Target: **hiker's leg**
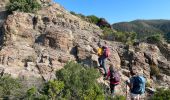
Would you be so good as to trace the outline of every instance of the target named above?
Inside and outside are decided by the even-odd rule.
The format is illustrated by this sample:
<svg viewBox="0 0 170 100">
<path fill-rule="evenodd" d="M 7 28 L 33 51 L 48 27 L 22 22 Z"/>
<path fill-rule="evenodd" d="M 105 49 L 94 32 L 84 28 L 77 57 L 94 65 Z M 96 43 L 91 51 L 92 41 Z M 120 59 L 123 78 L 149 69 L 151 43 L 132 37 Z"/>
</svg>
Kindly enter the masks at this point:
<svg viewBox="0 0 170 100">
<path fill-rule="evenodd" d="M 140 95 L 131 93 L 131 100 L 139 100 L 138 97 Z"/>
<path fill-rule="evenodd" d="M 137 100 L 140 100 L 140 95 L 138 93 Z"/>
<path fill-rule="evenodd" d="M 114 95 L 115 90 L 113 89 L 115 89 L 115 85 L 114 84 L 110 84 L 110 90 L 112 95 Z"/>
<path fill-rule="evenodd" d="M 104 70 L 104 74 L 107 75 L 107 71 L 106 64 L 106 58 L 103 58 L 103 62 L 102 65 Z"/>
<path fill-rule="evenodd" d="M 112 84 L 110 84 L 110 90 L 111 94 L 115 91 L 111 90 L 113 89 L 112 86 Z"/>
</svg>

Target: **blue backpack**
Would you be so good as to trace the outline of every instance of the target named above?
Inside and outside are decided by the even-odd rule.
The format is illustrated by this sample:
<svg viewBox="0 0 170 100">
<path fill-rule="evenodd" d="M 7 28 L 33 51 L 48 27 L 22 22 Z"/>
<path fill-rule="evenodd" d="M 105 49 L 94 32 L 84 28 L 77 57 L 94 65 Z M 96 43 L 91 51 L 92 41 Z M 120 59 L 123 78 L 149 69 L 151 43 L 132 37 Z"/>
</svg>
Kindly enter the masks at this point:
<svg viewBox="0 0 170 100">
<path fill-rule="evenodd" d="M 142 76 L 134 76 L 136 77 L 132 77 L 132 83 L 133 81 L 132 85 L 133 83 L 133 88 L 131 89 L 131 93 L 138 94 L 143 94 L 145 91 L 145 78 Z"/>
</svg>

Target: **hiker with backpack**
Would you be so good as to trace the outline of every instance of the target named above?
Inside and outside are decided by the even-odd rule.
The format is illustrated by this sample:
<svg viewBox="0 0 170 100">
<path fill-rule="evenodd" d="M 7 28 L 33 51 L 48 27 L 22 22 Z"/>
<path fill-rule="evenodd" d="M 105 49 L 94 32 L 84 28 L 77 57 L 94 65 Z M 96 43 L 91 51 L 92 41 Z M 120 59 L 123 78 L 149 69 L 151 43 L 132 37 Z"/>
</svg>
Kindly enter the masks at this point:
<svg viewBox="0 0 170 100">
<path fill-rule="evenodd" d="M 131 97 L 131 100 L 140 100 L 140 97 L 143 93 L 144 95 L 145 89 L 146 80 L 143 75 L 136 74 L 138 73 L 136 72 L 132 72 L 132 74 L 131 72 L 132 76 L 129 81 L 126 81 L 126 84 L 130 87 L 130 91 L 131 95 L 130 93 Z"/>
<path fill-rule="evenodd" d="M 109 67 L 109 70 L 107 74 L 107 77 L 104 79 L 107 80 L 109 79 L 110 83 L 110 90 L 112 95 L 114 96 L 115 89 L 115 85 L 116 87 L 120 82 L 120 73 L 119 75 L 118 71 L 115 70 L 112 65 Z"/>
<path fill-rule="evenodd" d="M 104 78 L 107 74 L 106 61 L 107 57 L 108 58 L 110 54 L 109 48 L 105 46 L 101 46 L 101 44 L 99 44 L 99 48 L 97 53 L 99 57 L 98 60 L 99 64 L 99 68 L 103 68 L 104 70 Z"/>
</svg>

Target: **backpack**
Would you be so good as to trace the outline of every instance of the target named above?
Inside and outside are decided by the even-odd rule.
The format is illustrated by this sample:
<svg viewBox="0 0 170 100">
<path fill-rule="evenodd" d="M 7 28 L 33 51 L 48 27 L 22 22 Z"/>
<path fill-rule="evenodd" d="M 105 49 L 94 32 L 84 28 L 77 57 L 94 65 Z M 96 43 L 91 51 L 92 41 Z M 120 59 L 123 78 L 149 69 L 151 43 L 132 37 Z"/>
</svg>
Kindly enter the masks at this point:
<svg viewBox="0 0 170 100">
<path fill-rule="evenodd" d="M 97 52 L 98 56 L 101 56 L 103 52 L 102 48 L 99 48 Z"/>
<path fill-rule="evenodd" d="M 117 83 L 121 82 L 120 81 L 120 74 L 117 72 L 110 72 L 110 82 Z"/>
<path fill-rule="evenodd" d="M 109 57 L 110 55 L 110 51 L 108 47 L 104 46 L 104 55 L 105 57 Z"/>
<path fill-rule="evenodd" d="M 137 94 L 143 94 L 145 91 L 145 80 L 143 76 L 136 76 L 132 78 L 133 82 L 132 85 L 133 83 L 133 88 L 131 90 L 132 93 Z"/>
</svg>

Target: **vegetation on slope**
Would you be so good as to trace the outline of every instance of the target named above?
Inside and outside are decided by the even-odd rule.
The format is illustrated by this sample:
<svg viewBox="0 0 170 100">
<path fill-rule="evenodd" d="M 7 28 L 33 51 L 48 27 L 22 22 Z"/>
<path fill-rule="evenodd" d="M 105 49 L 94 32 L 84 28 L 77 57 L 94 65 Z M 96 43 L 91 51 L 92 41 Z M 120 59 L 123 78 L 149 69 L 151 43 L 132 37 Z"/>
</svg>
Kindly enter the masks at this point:
<svg viewBox="0 0 170 100">
<path fill-rule="evenodd" d="M 41 6 L 38 2 L 37 0 L 9 0 L 9 3 L 6 8 L 7 8 L 7 11 L 11 13 L 13 11 L 17 11 L 26 12 L 33 13 L 40 9 L 41 7 Z"/>
<path fill-rule="evenodd" d="M 148 38 L 149 37 L 151 37 L 158 34 L 161 35 L 162 35 L 167 42 L 169 42 L 169 37 L 168 33 L 170 32 L 170 20 L 134 20 L 136 21 L 127 22 L 117 23 L 112 25 L 112 27 L 118 31 L 127 32 L 135 32 L 139 35 L 137 35 L 137 39 L 142 40 L 144 40 Z"/>
<path fill-rule="evenodd" d="M 115 98 L 111 97 L 109 94 L 104 92 L 104 88 L 103 85 L 102 85 L 97 82 L 97 77 L 98 79 L 100 75 L 95 68 L 84 67 L 79 64 L 71 62 L 70 62 L 66 64 L 64 68 L 56 72 L 56 79 L 45 82 L 42 86 L 38 87 L 33 86 L 32 88 L 24 88 L 21 81 L 17 79 L 14 79 L 7 75 L 3 76 L 0 77 L 0 98 L 7 99 L 12 99 L 41 100 L 105 100 L 106 98 L 109 100 L 125 100 L 125 97 L 123 96 L 115 96 Z"/>
<path fill-rule="evenodd" d="M 117 32 L 111 28 L 111 25 L 103 18 L 98 18 L 98 17 L 94 15 L 86 16 L 82 14 L 76 14 L 75 12 L 71 11 L 70 13 L 81 18 L 82 19 L 88 22 L 95 24 L 100 27 L 103 31 L 103 35 L 100 37 L 103 39 L 110 40 L 114 41 L 113 40 L 121 42 L 128 44 L 133 44 L 135 42 L 137 34 L 134 32 Z"/>
</svg>

